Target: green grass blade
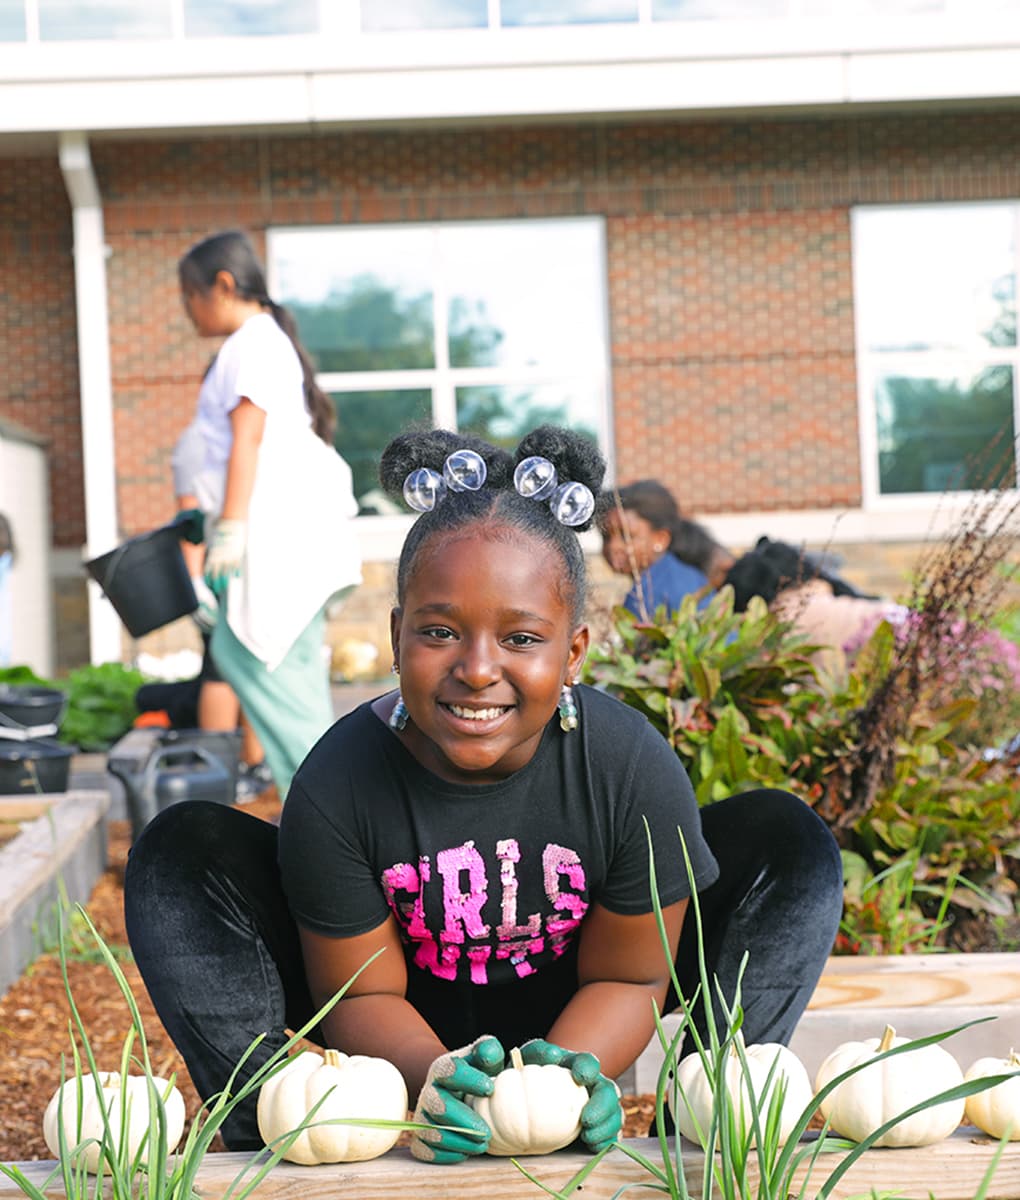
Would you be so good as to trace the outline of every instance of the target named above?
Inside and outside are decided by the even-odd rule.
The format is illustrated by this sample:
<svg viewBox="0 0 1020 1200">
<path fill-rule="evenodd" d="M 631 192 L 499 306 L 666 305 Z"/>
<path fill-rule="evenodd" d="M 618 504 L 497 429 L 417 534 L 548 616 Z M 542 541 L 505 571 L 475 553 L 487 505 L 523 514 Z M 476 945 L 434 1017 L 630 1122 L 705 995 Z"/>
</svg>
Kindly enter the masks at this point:
<svg viewBox="0 0 1020 1200">
<path fill-rule="evenodd" d="M 598 1152 L 567 1182 L 562 1191 L 556 1191 L 543 1183 L 523 1166 L 517 1158 L 511 1157 L 510 1161 L 523 1175 L 549 1195 L 554 1197 L 558 1200 L 566 1200 L 584 1183 L 599 1164 L 615 1146 L 611 1145 Z"/>
</svg>

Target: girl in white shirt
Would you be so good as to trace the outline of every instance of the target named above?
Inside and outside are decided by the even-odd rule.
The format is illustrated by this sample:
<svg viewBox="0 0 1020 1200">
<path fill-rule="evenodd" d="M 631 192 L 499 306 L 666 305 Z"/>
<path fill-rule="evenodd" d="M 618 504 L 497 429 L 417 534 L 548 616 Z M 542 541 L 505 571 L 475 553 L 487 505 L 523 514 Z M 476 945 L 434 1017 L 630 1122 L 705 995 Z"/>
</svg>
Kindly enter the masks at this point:
<svg viewBox="0 0 1020 1200">
<path fill-rule="evenodd" d="M 259 738 L 282 800 L 299 762 L 333 719 L 322 646 L 327 602 L 361 581 L 360 556 L 350 519 L 357 513 L 349 467 L 332 446 L 335 413 L 328 397 L 316 386 L 313 367 L 287 311 L 269 299 L 264 271 L 249 239 L 239 231 L 216 234 L 193 246 L 177 265 L 185 309 L 200 337 L 225 338 L 201 386 L 196 420 L 204 441 L 204 465 L 195 482 L 209 548 L 204 575 L 220 601 L 220 615 L 212 634 L 211 651 L 218 670 L 234 689 Z"/>
</svg>

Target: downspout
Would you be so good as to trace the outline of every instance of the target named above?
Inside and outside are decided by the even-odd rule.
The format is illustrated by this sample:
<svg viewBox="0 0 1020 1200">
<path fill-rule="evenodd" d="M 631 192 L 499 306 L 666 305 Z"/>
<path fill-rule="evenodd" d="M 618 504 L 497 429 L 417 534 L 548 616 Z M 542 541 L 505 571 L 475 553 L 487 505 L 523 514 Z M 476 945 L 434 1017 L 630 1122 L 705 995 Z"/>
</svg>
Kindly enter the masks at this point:
<svg viewBox="0 0 1020 1200">
<path fill-rule="evenodd" d="M 60 134 L 59 161 L 72 209 L 74 258 L 86 528 L 85 558 L 90 559 L 113 548 L 118 542 L 114 438 L 104 222 L 101 198 L 91 160 L 87 137 L 80 131 Z M 91 578 L 88 582 L 90 657 L 94 664 L 121 659 L 121 630 L 119 617 Z"/>
</svg>

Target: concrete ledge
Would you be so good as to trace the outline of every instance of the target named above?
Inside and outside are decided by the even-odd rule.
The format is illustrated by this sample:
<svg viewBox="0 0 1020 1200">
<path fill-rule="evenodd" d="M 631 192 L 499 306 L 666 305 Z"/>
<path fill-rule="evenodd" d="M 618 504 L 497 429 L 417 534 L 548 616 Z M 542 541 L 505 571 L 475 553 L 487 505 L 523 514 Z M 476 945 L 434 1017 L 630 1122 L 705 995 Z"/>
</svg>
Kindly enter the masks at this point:
<svg viewBox="0 0 1020 1200">
<path fill-rule="evenodd" d="M 812 1080 L 823 1060 L 840 1042 L 880 1036 L 886 1023 L 892 1025 L 902 1037 L 918 1037 L 943 1032 L 972 1020 L 994 1018 L 950 1038 L 944 1044 L 965 1070 L 978 1056 L 1006 1057 L 1011 1047 L 1020 1046 L 1020 954 L 1013 953 L 880 956 L 838 956 L 830 958 L 809 1005 L 791 1040 L 791 1049 L 801 1058 Z M 657 1038 L 653 1038 L 628 1073 L 626 1090 L 640 1095 L 654 1092 L 663 1057 Z M 671 1015 L 663 1020 L 670 1037 L 676 1032 L 680 1019 Z"/>
<path fill-rule="evenodd" d="M 22 813 L 30 818 L 20 834 L 0 848 L 0 995 L 6 991 L 35 957 L 38 949 L 34 923 L 59 897 L 57 878 L 61 877 L 71 902 L 87 903 L 94 885 L 107 866 L 106 816 L 110 801 L 106 791 L 72 791 L 64 793 L 48 793 L 35 798 L 0 796 L 0 810 L 21 818 Z"/>
<path fill-rule="evenodd" d="M 370 1162 L 304 1167 L 283 1163 L 274 1168 L 253 1193 L 260 1200 L 332 1200 L 339 1195 L 364 1200 L 389 1200 L 396 1196 L 409 1196 L 417 1200 L 522 1200 L 543 1195 L 508 1159 L 487 1157 L 447 1167 L 422 1164 L 400 1147 Z M 937 1195 L 939 1200 L 972 1200 L 995 1152 L 996 1144 L 973 1129 L 962 1129 L 947 1140 L 925 1148 L 872 1150 L 861 1156 L 829 1194 L 835 1200 L 885 1193 L 910 1196 Z M 602 1161 L 577 1193 L 587 1200 L 611 1200 L 624 1186 L 654 1181 L 647 1171 L 621 1152 L 613 1152 Z M 220 1200 L 234 1185 L 237 1175 L 251 1159 L 248 1154 L 209 1154 L 196 1173 L 195 1190 L 204 1200 Z M 543 1184 L 558 1191 L 591 1159 L 587 1154 L 565 1151 L 521 1161 Z M 987 1200 L 1010 1200 L 1020 1195 L 1020 1143 L 1006 1147 L 987 1193 Z M 54 1162 L 20 1164 L 29 1180 L 53 1197 L 64 1197 L 61 1178 L 49 1179 Z M 694 1195 L 700 1195 L 705 1155 L 684 1141 L 682 1153 L 685 1175 Z M 820 1156 L 812 1171 L 809 1195 L 813 1195 L 846 1155 L 839 1153 Z M 661 1165 L 658 1141 L 650 1139 L 631 1139 L 625 1144 Z M 23 1195 L 6 1176 L 0 1175 L 0 1200 L 23 1200 Z M 752 1166 L 741 1195 L 757 1195 L 758 1172 Z M 803 1166 L 796 1175 L 799 1184 L 806 1172 Z"/>
</svg>

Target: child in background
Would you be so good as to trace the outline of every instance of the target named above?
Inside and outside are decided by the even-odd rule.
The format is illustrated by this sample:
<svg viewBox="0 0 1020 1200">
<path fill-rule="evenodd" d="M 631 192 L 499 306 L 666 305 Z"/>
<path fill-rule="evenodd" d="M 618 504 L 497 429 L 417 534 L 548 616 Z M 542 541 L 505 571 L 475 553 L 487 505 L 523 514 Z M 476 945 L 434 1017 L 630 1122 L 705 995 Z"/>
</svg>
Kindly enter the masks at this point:
<svg viewBox="0 0 1020 1200">
<path fill-rule="evenodd" d="M 196 422 L 204 444 L 204 461 L 195 483 L 202 515 L 185 531 L 189 541 L 208 543 L 203 575 L 219 602 L 209 648 L 217 671 L 233 689 L 260 742 L 281 798 L 303 756 L 333 718 L 323 647 L 326 603 L 360 582 L 360 553 L 350 518 L 357 513 L 349 467 L 333 448 L 334 407 L 315 383 L 313 370 L 288 313 L 268 297 L 264 272 L 247 237 L 237 231 L 212 236 L 190 248 L 177 270 L 185 308 L 200 337 L 225 338 L 201 385 Z"/>
<path fill-rule="evenodd" d="M 618 501 L 606 509 L 600 520 L 604 557 L 614 572 L 632 577 L 635 582 L 622 604 L 641 620 L 650 619 L 661 605 L 671 612 L 678 610 L 686 595 L 702 593 L 699 607 L 708 601 L 711 589 L 718 588 L 733 559 L 732 555 L 714 540 L 704 528 L 682 517 L 674 497 L 663 485 L 654 480 L 642 480 L 621 488 L 614 494 Z"/>
<path fill-rule="evenodd" d="M 197 682 L 196 727 L 207 731 L 241 731 L 240 759 L 238 765 L 237 797 L 240 801 L 253 798 L 271 786 L 272 778 L 260 743 L 253 729 L 241 711 L 240 703 L 232 687 L 220 675 L 213 661 L 209 646 L 219 607 L 215 596 L 203 578 L 205 545 L 184 541 L 181 549 L 198 601 L 198 606 L 192 616 L 201 636 L 203 649 L 202 665 Z M 200 427 L 193 420 L 176 441 L 171 462 L 178 511 L 193 510 L 199 506 L 199 486 L 197 481 L 205 462 L 205 446 Z"/>
<path fill-rule="evenodd" d="M 580 1138 L 594 1151 L 618 1137 L 622 1115 L 613 1083 L 654 1035 L 653 1007 L 676 1008 L 649 888 L 649 837 L 668 944 L 685 997 L 693 998 L 698 978 L 697 937 L 688 906 L 692 884 L 699 889 L 707 964 L 731 1001 L 743 956 L 749 956 L 742 984 L 745 1039 L 788 1042 L 831 950 L 842 906 L 842 871 L 835 839 L 809 806 L 787 793 L 762 788 L 699 809 L 680 759 L 641 715 L 608 695 L 577 683 L 588 646 L 584 556 L 577 536 L 597 513 L 604 463 L 590 440 L 545 426 L 524 438 L 513 457 L 473 438 L 441 431 L 400 436 L 384 452 L 380 474 L 386 490 L 421 512 L 401 550 L 390 636 L 401 689 L 366 703 L 330 728 L 294 777 L 279 830 L 234 808 L 203 802 L 173 804 L 155 819 L 132 849 L 124 886 L 131 948 L 160 1018 L 182 1053 L 202 1097 L 218 1092 L 255 1036 L 267 1035 L 244 1071 L 250 1072 L 379 950 L 314 1035 L 323 1045 L 393 1060 L 407 1081 L 417 1119 L 433 1126 L 411 1142 L 415 1156 L 442 1164 L 485 1152 L 490 1130 L 469 1106 L 469 1097 L 488 1094 L 510 1048 L 521 1045 L 525 1062 L 564 1064 L 589 1091 Z M 259 1146 L 253 1103 L 239 1109 L 222 1131 L 232 1150 Z M 693 879 L 685 868 L 677 829 L 686 839 Z"/>
</svg>

